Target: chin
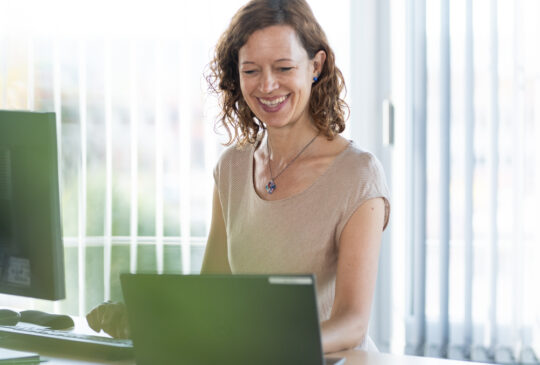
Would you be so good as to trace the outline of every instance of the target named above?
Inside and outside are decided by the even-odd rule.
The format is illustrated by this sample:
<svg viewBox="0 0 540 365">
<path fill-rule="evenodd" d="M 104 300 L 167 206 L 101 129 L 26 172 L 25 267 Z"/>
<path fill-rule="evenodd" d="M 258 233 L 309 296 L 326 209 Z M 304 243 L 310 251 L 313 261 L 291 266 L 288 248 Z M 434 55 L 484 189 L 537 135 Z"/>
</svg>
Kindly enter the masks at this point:
<svg viewBox="0 0 540 365">
<path fill-rule="evenodd" d="M 279 118 L 266 119 L 266 120 L 261 119 L 267 128 L 274 128 L 276 129 L 294 125 L 294 122 L 288 117 L 284 118 L 277 119 Z"/>
</svg>

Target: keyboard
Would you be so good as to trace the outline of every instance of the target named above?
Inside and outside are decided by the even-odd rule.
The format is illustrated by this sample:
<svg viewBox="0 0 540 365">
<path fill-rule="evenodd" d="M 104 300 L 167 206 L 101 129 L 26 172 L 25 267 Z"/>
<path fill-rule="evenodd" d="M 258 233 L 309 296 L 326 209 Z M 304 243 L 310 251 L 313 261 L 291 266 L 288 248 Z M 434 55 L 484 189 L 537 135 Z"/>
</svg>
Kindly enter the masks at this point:
<svg viewBox="0 0 540 365">
<path fill-rule="evenodd" d="M 48 328 L 20 323 L 18 325 L 12 326 L 0 326 L 0 343 L 7 343 L 19 346 L 23 345 L 30 350 L 38 351 L 42 349 L 49 351 L 56 351 L 64 353 L 103 358 L 112 360 L 129 358 L 133 358 L 133 345 L 131 340 L 127 339 L 117 339 L 108 337 L 92 335 L 63 330 L 53 330 Z"/>
</svg>

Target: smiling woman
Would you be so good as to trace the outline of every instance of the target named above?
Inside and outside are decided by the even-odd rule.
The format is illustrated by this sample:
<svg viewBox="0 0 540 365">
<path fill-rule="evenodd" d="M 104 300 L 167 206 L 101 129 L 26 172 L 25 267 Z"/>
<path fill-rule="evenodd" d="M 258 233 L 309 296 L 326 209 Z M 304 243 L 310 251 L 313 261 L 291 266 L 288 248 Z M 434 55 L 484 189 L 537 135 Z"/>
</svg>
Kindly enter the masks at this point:
<svg viewBox="0 0 540 365">
<path fill-rule="evenodd" d="M 305 0 L 254 0 L 239 10 L 218 42 L 208 78 L 211 88 L 221 96 L 221 122 L 229 132 L 229 144 L 234 144 L 222 154 L 214 170 L 214 186 L 212 217 L 201 273 L 280 274 L 314 273 L 317 278 L 317 300 L 322 331 L 323 351 L 330 352 L 353 348 L 374 349 L 367 333 L 376 276 L 381 235 L 388 223 L 390 207 L 384 173 L 380 164 L 373 155 L 358 148 L 339 134 L 344 130 L 346 106 L 340 95 L 344 88 L 343 76 L 335 64 L 335 57 L 325 35 Z M 106 304 L 93 309 L 88 318 L 92 328 L 108 328 Z"/>
<path fill-rule="evenodd" d="M 235 144 L 223 153 L 214 171 L 215 186 L 212 220 L 201 273 L 253 274 L 258 273 L 314 273 L 317 278 L 317 294 L 324 352 L 331 352 L 357 347 L 369 349 L 370 342 L 367 331 L 375 281 L 381 236 L 389 217 L 389 200 L 384 173 L 376 158 L 339 135 L 344 130 L 347 107 L 341 97 L 344 87 L 343 76 L 335 64 L 335 57 L 323 31 L 306 2 L 302 0 L 253 0 L 239 10 L 219 40 L 208 80 L 212 89 L 221 97 L 221 122 L 229 132 L 229 144 Z"/>
</svg>

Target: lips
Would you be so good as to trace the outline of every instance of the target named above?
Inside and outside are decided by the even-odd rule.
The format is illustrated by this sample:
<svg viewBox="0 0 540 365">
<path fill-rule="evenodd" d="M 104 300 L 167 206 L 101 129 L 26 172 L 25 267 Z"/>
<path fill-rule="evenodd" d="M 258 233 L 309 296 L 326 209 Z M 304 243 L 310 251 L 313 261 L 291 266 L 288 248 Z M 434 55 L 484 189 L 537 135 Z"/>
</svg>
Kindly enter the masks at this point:
<svg viewBox="0 0 540 365">
<path fill-rule="evenodd" d="M 262 108 L 267 112 L 275 112 L 280 110 L 286 103 L 289 98 L 290 94 L 287 95 L 279 96 L 272 98 L 257 98 L 258 101 Z"/>
</svg>

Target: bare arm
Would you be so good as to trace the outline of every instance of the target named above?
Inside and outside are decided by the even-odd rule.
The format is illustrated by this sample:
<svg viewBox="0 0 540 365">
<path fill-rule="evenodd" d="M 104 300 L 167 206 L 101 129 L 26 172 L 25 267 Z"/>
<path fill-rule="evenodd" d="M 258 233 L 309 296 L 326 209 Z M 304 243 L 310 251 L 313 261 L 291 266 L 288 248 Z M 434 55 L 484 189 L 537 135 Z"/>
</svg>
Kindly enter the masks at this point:
<svg viewBox="0 0 540 365">
<path fill-rule="evenodd" d="M 336 279 L 335 298 L 330 318 L 321 324 L 323 349 L 325 353 L 350 349 L 360 345 L 366 336 L 370 314 L 371 304 L 375 286 L 378 264 L 378 259 L 385 214 L 385 204 L 382 198 L 374 198 L 363 203 L 352 216 L 341 234 Z"/>
<path fill-rule="evenodd" d="M 214 187 L 212 213 L 212 220 L 204 257 L 202 265 L 201 274 L 231 274 L 228 258 L 226 229 L 222 210 L 218 192 L 216 187 Z"/>
</svg>

